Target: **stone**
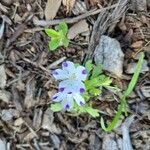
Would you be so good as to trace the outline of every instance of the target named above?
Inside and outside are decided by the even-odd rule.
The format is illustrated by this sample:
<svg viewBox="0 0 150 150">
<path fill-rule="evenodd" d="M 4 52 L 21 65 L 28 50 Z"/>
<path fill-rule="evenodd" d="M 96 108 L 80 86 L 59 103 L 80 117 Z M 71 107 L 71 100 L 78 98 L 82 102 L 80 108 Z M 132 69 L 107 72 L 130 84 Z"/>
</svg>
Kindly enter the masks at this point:
<svg viewBox="0 0 150 150">
<path fill-rule="evenodd" d="M 102 35 L 99 41 L 99 43 L 95 50 L 94 56 L 94 60 L 96 64 L 102 64 L 103 68 L 103 70 L 107 71 L 114 75 L 116 75 L 116 76 L 121 78 L 123 70 L 123 66 L 124 54 L 121 49 L 120 44 L 116 39 L 108 37 L 103 35 L 103 37 Z"/>
</svg>

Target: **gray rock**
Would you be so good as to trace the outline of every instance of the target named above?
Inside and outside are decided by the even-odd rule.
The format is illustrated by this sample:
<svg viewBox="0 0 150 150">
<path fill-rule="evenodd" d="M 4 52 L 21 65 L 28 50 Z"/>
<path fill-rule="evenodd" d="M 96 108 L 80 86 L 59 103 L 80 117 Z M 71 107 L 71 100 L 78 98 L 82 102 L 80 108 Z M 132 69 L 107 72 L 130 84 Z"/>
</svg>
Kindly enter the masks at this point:
<svg viewBox="0 0 150 150">
<path fill-rule="evenodd" d="M 126 73 L 131 74 L 133 74 L 135 70 L 137 63 L 129 63 L 127 66 L 127 68 Z M 141 73 L 145 73 L 145 72 L 149 71 L 149 69 L 148 64 L 146 60 L 144 60 L 143 63 L 141 71 Z"/>
<path fill-rule="evenodd" d="M 123 65 L 124 55 L 122 51 L 119 43 L 116 39 L 108 37 L 103 35 L 100 39 L 99 44 L 96 48 L 95 50 L 94 59 L 96 64 L 101 64 L 103 65 L 103 69 L 119 77 L 123 76 L 122 75 L 123 69 Z"/>
</svg>

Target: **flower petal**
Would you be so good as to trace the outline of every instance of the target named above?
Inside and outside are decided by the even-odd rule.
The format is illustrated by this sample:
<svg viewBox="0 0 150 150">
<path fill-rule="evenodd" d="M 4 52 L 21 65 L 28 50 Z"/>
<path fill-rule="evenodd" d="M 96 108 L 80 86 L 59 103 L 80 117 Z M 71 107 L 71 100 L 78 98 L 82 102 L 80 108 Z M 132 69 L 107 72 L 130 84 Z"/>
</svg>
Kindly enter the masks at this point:
<svg viewBox="0 0 150 150">
<path fill-rule="evenodd" d="M 86 68 L 82 66 L 78 66 L 76 69 L 76 73 L 75 71 L 77 79 L 77 80 L 84 81 L 85 81 L 86 77 L 87 77 L 87 73 Z"/>
<path fill-rule="evenodd" d="M 85 104 L 85 100 L 84 99 L 81 95 L 76 93 L 76 94 L 73 95 L 73 97 L 78 105 L 81 106 L 83 106 Z"/>
<path fill-rule="evenodd" d="M 66 71 L 70 74 L 74 73 L 75 69 L 75 67 L 74 63 L 69 61 L 66 61 L 62 63 L 62 67 L 64 71 Z"/>
<path fill-rule="evenodd" d="M 59 84 L 59 89 L 63 87 L 65 87 L 65 92 L 68 93 L 70 92 L 75 93 L 81 93 L 81 94 L 85 92 L 85 88 L 84 83 L 80 82 L 82 81 L 74 80 L 63 80 L 65 81 L 61 81 Z"/>
<path fill-rule="evenodd" d="M 53 75 L 55 79 L 60 80 L 64 80 L 68 78 L 68 74 L 65 70 L 59 69 L 55 69 L 57 70 L 52 71 L 52 75 Z"/>
<path fill-rule="evenodd" d="M 57 102 L 63 101 L 62 100 L 64 96 L 64 95 L 60 93 L 56 93 L 56 94 L 52 96 L 52 101 Z"/>
<path fill-rule="evenodd" d="M 73 108 L 74 104 L 74 102 L 72 94 L 66 94 L 66 98 L 62 100 L 61 104 L 62 106 L 65 110 L 69 110 L 69 109 Z"/>
</svg>

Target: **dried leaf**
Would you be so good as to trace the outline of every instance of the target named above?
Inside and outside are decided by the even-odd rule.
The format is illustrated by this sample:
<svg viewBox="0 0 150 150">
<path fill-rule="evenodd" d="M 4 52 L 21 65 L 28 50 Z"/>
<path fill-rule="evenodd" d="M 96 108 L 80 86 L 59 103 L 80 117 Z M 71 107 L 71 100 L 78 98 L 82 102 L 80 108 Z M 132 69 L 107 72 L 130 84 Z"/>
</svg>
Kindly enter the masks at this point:
<svg viewBox="0 0 150 150">
<path fill-rule="evenodd" d="M 137 41 L 135 42 L 131 45 L 133 48 L 141 48 L 143 44 L 143 41 Z"/>
<path fill-rule="evenodd" d="M 8 92 L 4 90 L 0 90 L 0 100 L 1 100 L 7 103 L 9 102 L 11 98 L 11 94 Z"/>
<path fill-rule="evenodd" d="M 67 14 L 69 11 L 70 13 L 73 8 L 76 0 L 63 0 L 63 5 L 66 6 L 67 10 Z"/>
<path fill-rule="evenodd" d="M 46 20 L 54 19 L 56 15 L 61 4 L 61 0 L 47 0 L 47 2 L 45 10 L 45 14 Z"/>
<path fill-rule="evenodd" d="M 7 79 L 4 65 L 0 65 L 0 88 L 4 89 L 3 88 L 5 87 L 6 83 L 6 79 Z"/>
<path fill-rule="evenodd" d="M 73 39 L 79 34 L 85 32 L 89 30 L 88 25 L 86 21 L 87 20 L 81 20 L 81 21 L 75 24 L 69 29 L 68 36 L 69 39 Z"/>
</svg>

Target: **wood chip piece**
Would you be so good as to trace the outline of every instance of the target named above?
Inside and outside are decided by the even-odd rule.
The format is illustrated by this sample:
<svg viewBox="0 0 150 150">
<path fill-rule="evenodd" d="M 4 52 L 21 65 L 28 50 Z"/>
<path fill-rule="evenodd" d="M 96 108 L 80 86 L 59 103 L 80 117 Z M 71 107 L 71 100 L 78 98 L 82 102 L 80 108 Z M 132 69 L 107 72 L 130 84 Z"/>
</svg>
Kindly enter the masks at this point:
<svg viewBox="0 0 150 150">
<path fill-rule="evenodd" d="M 131 46 L 131 47 L 136 48 L 141 48 L 143 44 L 143 41 L 138 41 L 134 42 Z"/>
<path fill-rule="evenodd" d="M 54 19 L 56 15 L 61 4 L 61 0 L 47 0 L 45 11 L 45 16 L 46 20 Z"/>
<path fill-rule="evenodd" d="M 4 90 L 0 90 L 0 100 L 5 101 L 3 102 L 9 103 L 9 102 L 11 98 L 11 94 L 8 92 Z"/>
<path fill-rule="evenodd" d="M 4 65 L 0 65 L 0 89 L 1 87 L 3 89 L 6 85 L 6 80 L 7 78 L 5 70 L 5 66 Z"/>
<path fill-rule="evenodd" d="M 60 131 L 59 128 L 58 129 L 54 123 L 53 124 L 54 119 L 53 112 L 51 110 L 47 109 L 44 114 L 43 119 L 42 128 L 47 130 L 52 133 L 59 134 L 62 132 Z"/>
<path fill-rule="evenodd" d="M 87 20 L 82 20 L 72 26 L 69 30 L 68 33 L 68 37 L 69 39 L 73 39 L 79 34 L 85 32 L 89 30 L 88 25 L 86 21 Z"/>
<path fill-rule="evenodd" d="M 1 40 L 4 32 L 5 23 L 4 25 L 4 20 L 2 18 L 2 24 L 0 26 L 0 38 Z"/>
<path fill-rule="evenodd" d="M 67 13 L 72 11 L 73 8 L 76 0 L 63 0 L 63 5 L 66 6 L 67 10 Z"/>
</svg>

